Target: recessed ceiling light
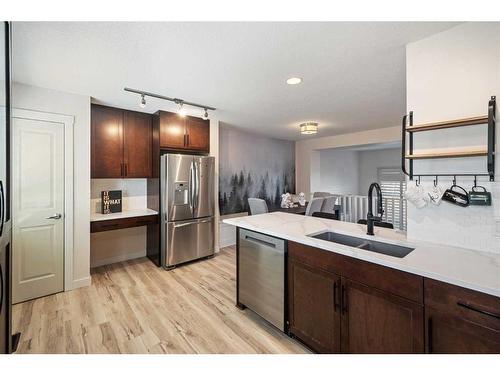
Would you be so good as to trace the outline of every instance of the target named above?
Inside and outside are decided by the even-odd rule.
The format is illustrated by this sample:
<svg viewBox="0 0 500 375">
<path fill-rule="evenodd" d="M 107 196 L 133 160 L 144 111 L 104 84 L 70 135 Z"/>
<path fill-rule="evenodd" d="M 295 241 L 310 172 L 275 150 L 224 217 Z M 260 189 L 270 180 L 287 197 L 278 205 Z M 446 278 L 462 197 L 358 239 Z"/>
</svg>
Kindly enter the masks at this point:
<svg viewBox="0 0 500 375">
<path fill-rule="evenodd" d="M 294 85 L 299 84 L 302 82 L 302 78 L 296 77 L 292 77 L 288 79 L 287 79 L 286 83 L 290 85 Z"/>
</svg>

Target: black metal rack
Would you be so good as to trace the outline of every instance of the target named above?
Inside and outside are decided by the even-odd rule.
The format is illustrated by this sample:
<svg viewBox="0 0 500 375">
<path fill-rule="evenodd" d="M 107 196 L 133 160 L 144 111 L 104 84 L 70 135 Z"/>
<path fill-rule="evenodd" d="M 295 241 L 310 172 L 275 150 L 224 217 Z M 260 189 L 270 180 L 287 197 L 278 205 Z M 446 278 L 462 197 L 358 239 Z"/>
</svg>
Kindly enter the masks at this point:
<svg viewBox="0 0 500 375">
<path fill-rule="evenodd" d="M 414 177 L 432 177 L 438 178 L 439 177 L 454 177 L 455 181 L 457 176 L 462 177 L 474 177 L 476 181 L 478 176 L 488 176 L 490 181 L 494 181 L 495 167 L 495 129 L 496 121 L 495 117 L 496 105 L 496 96 L 491 96 L 488 105 L 488 115 L 470 118 L 461 119 L 417 125 L 413 125 L 413 111 L 403 117 L 402 122 L 402 150 L 401 154 L 402 170 L 412 181 Z M 487 147 L 481 150 L 442 153 L 414 154 L 414 133 L 417 132 L 476 125 L 488 123 L 488 134 Z M 417 174 L 414 173 L 414 160 L 429 159 L 467 157 L 475 157 L 478 156 L 487 156 L 487 173 L 449 173 Z M 408 154 L 406 148 L 407 132 L 408 134 Z"/>
</svg>

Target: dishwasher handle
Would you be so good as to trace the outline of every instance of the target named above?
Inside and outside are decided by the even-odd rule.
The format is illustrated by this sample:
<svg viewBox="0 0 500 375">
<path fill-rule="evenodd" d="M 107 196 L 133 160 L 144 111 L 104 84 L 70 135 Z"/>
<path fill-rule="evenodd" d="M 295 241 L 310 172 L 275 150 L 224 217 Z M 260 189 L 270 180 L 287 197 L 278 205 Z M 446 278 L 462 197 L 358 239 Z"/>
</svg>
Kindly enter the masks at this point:
<svg viewBox="0 0 500 375">
<path fill-rule="evenodd" d="M 254 237 L 248 236 L 250 235 L 245 235 L 245 240 L 269 247 L 276 248 L 276 244 L 263 240 Z"/>
</svg>

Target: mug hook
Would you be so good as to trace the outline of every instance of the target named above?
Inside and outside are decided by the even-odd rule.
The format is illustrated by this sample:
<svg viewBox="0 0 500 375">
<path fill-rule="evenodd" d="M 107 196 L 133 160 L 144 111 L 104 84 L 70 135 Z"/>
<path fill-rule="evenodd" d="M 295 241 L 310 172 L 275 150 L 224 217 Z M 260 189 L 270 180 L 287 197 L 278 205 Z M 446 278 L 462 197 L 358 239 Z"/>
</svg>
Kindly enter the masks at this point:
<svg viewBox="0 0 500 375">
<path fill-rule="evenodd" d="M 434 183 L 434 187 L 437 187 L 438 183 L 438 177 L 437 174 L 433 182 Z"/>
</svg>

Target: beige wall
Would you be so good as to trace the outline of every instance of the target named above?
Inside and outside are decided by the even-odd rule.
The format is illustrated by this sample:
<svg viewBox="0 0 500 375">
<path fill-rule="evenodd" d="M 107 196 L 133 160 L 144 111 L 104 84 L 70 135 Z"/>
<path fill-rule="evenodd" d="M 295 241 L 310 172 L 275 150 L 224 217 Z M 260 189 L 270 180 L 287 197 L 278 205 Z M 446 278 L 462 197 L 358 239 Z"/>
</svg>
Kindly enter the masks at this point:
<svg viewBox="0 0 500 375">
<path fill-rule="evenodd" d="M 401 128 L 397 126 L 378 129 L 335 136 L 331 136 L 298 141 L 295 144 L 296 189 L 297 192 L 305 192 L 306 196 L 320 186 L 320 162 L 319 151 L 332 148 L 390 142 L 400 140 L 401 136 Z"/>
<path fill-rule="evenodd" d="M 73 264 L 72 275 L 65 279 L 72 280 L 71 285 L 65 285 L 66 289 L 72 289 L 90 284 L 90 175 L 90 96 L 76 95 L 22 84 L 14 83 L 12 89 L 13 108 L 17 108 L 61 114 L 74 116 L 74 137 L 76 141 L 73 146 L 74 158 L 74 216 L 73 221 L 74 225 L 73 232 L 74 237 L 73 250 Z"/>
</svg>

